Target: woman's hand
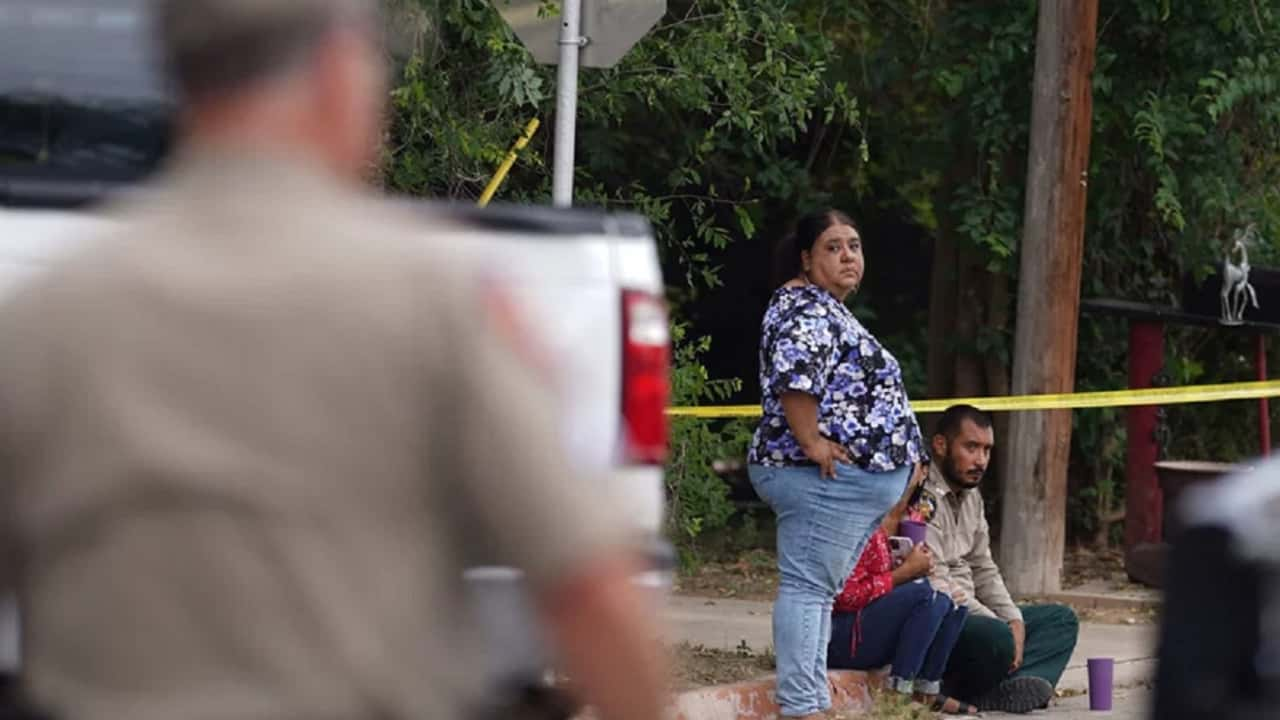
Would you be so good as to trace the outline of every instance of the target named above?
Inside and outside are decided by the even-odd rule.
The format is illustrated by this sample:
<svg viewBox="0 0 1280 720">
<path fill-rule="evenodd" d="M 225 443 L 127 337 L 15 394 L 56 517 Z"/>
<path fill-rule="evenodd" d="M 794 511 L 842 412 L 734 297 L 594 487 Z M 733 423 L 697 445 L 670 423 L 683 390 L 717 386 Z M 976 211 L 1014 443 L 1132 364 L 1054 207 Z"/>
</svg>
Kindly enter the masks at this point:
<svg viewBox="0 0 1280 720">
<path fill-rule="evenodd" d="M 892 512 L 896 512 L 900 516 L 905 514 L 909 509 L 909 503 L 916 490 L 922 485 L 927 474 L 926 466 L 922 464 L 916 464 L 908 483 Z"/>
<path fill-rule="evenodd" d="M 851 458 L 846 448 L 824 437 L 818 438 L 802 445 L 802 449 L 807 457 L 820 467 L 820 476 L 824 478 L 835 478 L 836 474 L 835 463 L 840 462 L 847 464 L 851 463 Z"/>
<path fill-rule="evenodd" d="M 850 456 L 846 449 L 821 435 L 818 423 L 818 400 L 814 396 L 795 391 L 781 393 L 780 399 L 789 428 L 808 459 L 819 466 L 821 478 L 835 478 L 835 462 L 851 463 Z"/>
<path fill-rule="evenodd" d="M 909 503 L 917 488 L 922 484 L 927 473 L 926 467 L 922 464 L 917 464 L 907 485 L 899 499 L 891 509 L 885 515 L 881 525 L 887 534 L 892 535 L 896 533 L 900 523 L 910 510 Z"/>
<path fill-rule="evenodd" d="M 924 463 L 917 463 L 914 467 L 913 473 L 904 496 L 909 498 L 912 493 L 923 483 L 928 474 L 928 465 Z"/>
<path fill-rule="evenodd" d="M 903 573 L 914 579 L 928 576 L 933 572 L 935 562 L 934 558 L 925 545 L 916 545 L 904 560 L 902 567 Z"/>
</svg>

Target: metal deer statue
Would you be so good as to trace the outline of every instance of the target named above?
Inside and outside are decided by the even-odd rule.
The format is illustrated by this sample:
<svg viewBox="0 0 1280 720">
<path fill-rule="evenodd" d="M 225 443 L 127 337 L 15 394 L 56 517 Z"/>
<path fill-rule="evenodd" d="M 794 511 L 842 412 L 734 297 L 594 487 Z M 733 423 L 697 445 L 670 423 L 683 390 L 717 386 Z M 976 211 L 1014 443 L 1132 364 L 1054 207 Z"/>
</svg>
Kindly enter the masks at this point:
<svg viewBox="0 0 1280 720">
<path fill-rule="evenodd" d="M 1256 238 L 1256 225 L 1250 224 L 1244 231 L 1236 230 L 1233 234 L 1233 245 L 1224 260 L 1223 271 L 1223 282 L 1221 292 L 1221 313 L 1220 322 L 1225 325 L 1242 325 L 1245 308 L 1250 304 L 1256 309 L 1259 305 L 1255 290 L 1249 281 L 1250 268 L 1247 246 Z M 1234 261 L 1238 255 L 1239 263 Z"/>
</svg>

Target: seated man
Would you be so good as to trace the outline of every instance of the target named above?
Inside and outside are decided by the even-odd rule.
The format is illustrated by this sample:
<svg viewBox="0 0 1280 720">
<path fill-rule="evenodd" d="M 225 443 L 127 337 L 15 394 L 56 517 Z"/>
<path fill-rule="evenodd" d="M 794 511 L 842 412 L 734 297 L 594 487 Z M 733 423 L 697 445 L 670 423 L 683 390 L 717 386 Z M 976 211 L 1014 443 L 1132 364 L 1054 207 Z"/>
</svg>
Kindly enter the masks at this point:
<svg viewBox="0 0 1280 720">
<path fill-rule="evenodd" d="M 913 515 L 928 522 L 927 544 L 936 561 L 931 581 L 939 591 L 950 593 L 957 604 L 968 607 L 968 616 L 948 663 L 943 691 L 984 711 L 1023 713 L 1047 706 L 1075 646 L 1078 633 L 1078 620 L 1070 608 L 1058 605 L 1016 606 L 990 553 L 989 529 L 979 486 L 987 468 L 994 443 L 992 419 L 974 407 L 961 405 L 948 408 L 940 419 L 931 443 L 933 463 Z"/>
</svg>

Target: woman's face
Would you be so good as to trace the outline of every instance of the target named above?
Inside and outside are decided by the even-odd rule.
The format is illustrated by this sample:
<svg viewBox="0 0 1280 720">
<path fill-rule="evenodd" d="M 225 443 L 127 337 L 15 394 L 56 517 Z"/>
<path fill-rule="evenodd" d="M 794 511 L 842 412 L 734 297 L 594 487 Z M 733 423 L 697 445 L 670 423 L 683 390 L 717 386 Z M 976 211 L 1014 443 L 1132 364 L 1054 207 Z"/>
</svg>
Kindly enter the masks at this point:
<svg viewBox="0 0 1280 720">
<path fill-rule="evenodd" d="M 858 288 L 864 275 L 865 263 L 859 234 L 852 226 L 836 223 L 823 232 L 814 243 L 810 250 L 803 252 L 802 259 L 806 274 L 810 281 L 842 300 Z"/>
</svg>

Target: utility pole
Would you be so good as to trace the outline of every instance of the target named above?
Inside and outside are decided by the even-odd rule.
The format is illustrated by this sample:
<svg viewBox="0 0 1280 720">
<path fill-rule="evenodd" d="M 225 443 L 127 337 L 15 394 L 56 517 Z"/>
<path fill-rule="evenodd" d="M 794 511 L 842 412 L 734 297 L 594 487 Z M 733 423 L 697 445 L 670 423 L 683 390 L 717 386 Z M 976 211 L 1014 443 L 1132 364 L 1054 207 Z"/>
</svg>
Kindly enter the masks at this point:
<svg viewBox="0 0 1280 720">
<path fill-rule="evenodd" d="M 1065 393 L 1074 389 L 1092 104 L 1091 85 L 1095 59 L 1098 0 L 1040 0 L 1023 233 L 1021 244 L 1012 394 Z M 997 440 L 1003 445 L 1003 492 L 1000 561 L 1004 577 L 1012 592 L 1021 596 L 1059 591 L 1065 538 L 1065 514 L 1072 417 L 1070 410 L 1017 412 L 1010 419 L 1009 437 Z"/>
</svg>

